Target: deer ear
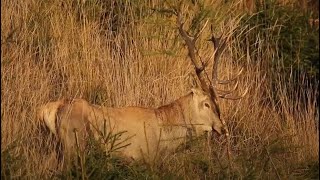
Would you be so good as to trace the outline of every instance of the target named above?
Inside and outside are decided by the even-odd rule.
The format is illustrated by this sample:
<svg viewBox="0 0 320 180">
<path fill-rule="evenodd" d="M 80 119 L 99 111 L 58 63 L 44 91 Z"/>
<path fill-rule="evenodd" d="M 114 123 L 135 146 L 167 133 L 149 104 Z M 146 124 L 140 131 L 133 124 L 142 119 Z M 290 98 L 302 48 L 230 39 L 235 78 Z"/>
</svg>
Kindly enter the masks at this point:
<svg viewBox="0 0 320 180">
<path fill-rule="evenodd" d="M 188 78 L 189 82 L 191 86 L 191 88 L 199 88 L 200 86 L 197 81 L 197 78 L 195 74 L 189 73 Z"/>
<path fill-rule="evenodd" d="M 191 88 L 192 93 L 195 95 L 200 96 L 202 94 L 200 89 L 196 88 Z"/>
</svg>

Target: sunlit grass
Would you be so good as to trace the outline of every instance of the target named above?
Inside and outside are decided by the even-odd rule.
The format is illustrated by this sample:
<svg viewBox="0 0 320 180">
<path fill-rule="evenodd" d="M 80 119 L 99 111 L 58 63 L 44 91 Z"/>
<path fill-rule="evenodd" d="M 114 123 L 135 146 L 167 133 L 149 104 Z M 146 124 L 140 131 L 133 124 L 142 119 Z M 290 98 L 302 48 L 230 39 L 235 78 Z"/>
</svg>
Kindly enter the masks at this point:
<svg viewBox="0 0 320 180">
<path fill-rule="evenodd" d="M 77 166 L 71 173 L 64 174 L 59 167 L 53 144 L 47 137 L 42 137 L 37 128 L 39 123 L 36 114 L 37 107 L 47 102 L 64 97 L 73 98 L 83 98 L 92 103 L 107 106 L 138 106 L 155 107 L 166 104 L 188 92 L 191 87 L 190 74 L 193 70 L 182 40 L 177 31 L 174 17 L 159 10 L 167 6 L 160 2 L 145 2 L 113 1 L 104 3 L 97 0 L 81 2 L 72 0 L 60 1 L 12 1 L 4 0 L 1 4 L 1 115 L 1 176 L 5 178 L 75 177 L 81 172 Z M 205 6 L 220 7 L 209 12 L 215 36 L 233 30 L 228 43 L 227 51 L 223 54 L 219 68 L 219 79 L 229 79 L 243 67 L 244 71 L 240 78 L 240 85 L 236 92 L 242 93 L 248 86 L 249 92 L 243 99 L 236 101 L 219 100 L 222 116 L 227 122 L 231 135 L 232 161 L 233 167 L 229 166 L 225 149 L 226 142 L 222 139 L 216 139 L 209 147 L 202 138 L 188 143 L 180 148 L 175 153 L 165 156 L 154 165 L 139 163 L 128 165 L 115 158 L 102 157 L 104 153 L 97 149 L 89 150 L 86 177 L 94 179 L 104 177 L 130 179 L 142 178 L 165 179 L 206 179 L 245 178 L 264 179 L 316 178 L 319 173 L 319 145 L 317 83 L 310 82 L 305 76 L 283 76 L 281 69 L 284 65 L 281 60 L 276 34 L 279 24 L 271 24 L 262 35 L 257 29 L 260 25 L 252 29 L 238 21 L 244 13 L 237 3 L 224 4 L 219 1 L 204 1 Z M 209 26 L 203 33 L 198 44 L 202 57 L 209 58 L 212 52 L 212 45 L 206 41 L 212 33 Z M 192 9 L 192 3 L 186 3 L 183 12 L 188 16 L 186 26 L 192 25 L 191 19 L 194 15 Z M 239 9 L 235 12 L 230 7 Z"/>
</svg>

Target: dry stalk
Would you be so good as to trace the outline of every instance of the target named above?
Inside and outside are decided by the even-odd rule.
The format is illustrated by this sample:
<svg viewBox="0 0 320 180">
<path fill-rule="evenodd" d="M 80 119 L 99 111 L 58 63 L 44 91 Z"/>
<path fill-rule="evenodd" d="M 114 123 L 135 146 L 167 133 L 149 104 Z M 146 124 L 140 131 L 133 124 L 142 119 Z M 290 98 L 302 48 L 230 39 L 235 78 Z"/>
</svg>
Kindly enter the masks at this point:
<svg viewBox="0 0 320 180">
<path fill-rule="evenodd" d="M 77 151 L 77 155 L 79 159 L 78 159 L 80 162 L 81 172 L 81 176 L 82 180 L 85 180 L 85 169 L 84 164 L 83 160 L 84 162 L 83 156 L 81 156 L 80 147 L 78 137 L 77 131 L 78 130 L 74 129 L 75 138 Z"/>
</svg>

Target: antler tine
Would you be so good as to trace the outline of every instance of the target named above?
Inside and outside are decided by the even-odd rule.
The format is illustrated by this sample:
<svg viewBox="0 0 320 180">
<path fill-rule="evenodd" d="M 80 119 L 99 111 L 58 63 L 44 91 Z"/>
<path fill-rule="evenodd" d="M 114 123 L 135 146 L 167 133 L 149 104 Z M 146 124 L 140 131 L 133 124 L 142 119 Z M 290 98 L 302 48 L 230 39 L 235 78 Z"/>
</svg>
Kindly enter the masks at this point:
<svg viewBox="0 0 320 180">
<path fill-rule="evenodd" d="M 201 75 L 201 72 L 205 69 L 205 65 L 200 59 L 200 64 L 197 60 L 195 43 L 198 38 L 200 34 L 204 29 L 208 22 L 209 21 L 206 22 L 204 27 L 198 32 L 197 32 L 195 37 L 189 35 L 183 28 L 184 23 L 182 21 L 181 12 L 178 12 L 177 15 L 177 24 L 179 31 L 180 34 L 184 40 L 187 46 L 188 50 L 188 55 L 190 58 L 194 66 L 197 77 L 201 84 L 201 88 L 205 91 L 209 92 L 214 98 L 215 96 L 211 91 L 209 87 L 206 83 L 205 77 Z"/>
<path fill-rule="evenodd" d="M 185 41 L 191 42 L 194 41 L 194 38 L 191 36 L 185 31 L 183 29 L 184 22 L 181 21 L 183 21 L 182 18 L 181 14 L 179 11 L 177 14 L 177 23 L 179 30 L 180 33 Z"/>
<path fill-rule="evenodd" d="M 225 80 L 221 80 L 217 78 L 216 79 L 217 83 L 220 84 L 227 84 L 236 80 L 237 78 L 238 80 L 238 78 L 243 71 L 243 68 L 241 68 L 241 70 L 231 79 Z"/>
<path fill-rule="evenodd" d="M 179 12 L 175 14 L 177 14 L 177 24 L 179 29 L 179 33 L 183 36 L 182 37 L 185 41 L 188 48 L 189 55 L 194 65 L 195 65 L 197 74 L 200 74 L 204 69 L 207 65 L 207 63 L 202 62 L 200 58 L 200 66 L 197 65 L 196 56 L 196 51 L 195 44 L 201 33 L 203 32 L 209 21 L 210 20 L 207 20 L 201 29 L 193 36 L 189 35 L 183 28 L 184 23 L 182 21 L 181 13 Z"/>
<path fill-rule="evenodd" d="M 180 35 L 181 35 L 185 42 L 188 48 L 188 54 L 191 59 L 191 60 L 195 66 L 197 72 L 199 68 L 200 69 L 197 65 L 196 61 L 195 50 L 195 41 L 198 39 L 189 35 L 183 28 L 184 22 L 183 24 L 181 14 L 179 11 L 177 14 L 177 23 Z"/>
<path fill-rule="evenodd" d="M 237 81 L 234 87 L 230 90 L 223 90 L 216 88 L 214 89 L 216 90 L 218 94 L 224 94 L 225 95 L 230 94 L 237 89 L 239 82 L 240 81 Z"/>
<path fill-rule="evenodd" d="M 246 88 L 245 92 L 241 95 L 239 96 L 226 96 L 230 94 L 218 95 L 218 97 L 225 99 L 234 100 L 238 100 L 244 97 L 247 93 L 249 89 L 250 88 Z"/>
<path fill-rule="evenodd" d="M 222 38 L 222 34 L 219 38 L 215 38 L 213 34 L 210 40 L 213 44 L 214 48 L 213 60 L 214 59 L 212 75 L 213 82 L 212 83 L 214 88 L 217 93 L 217 96 L 221 98 L 233 100 L 237 100 L 242 98 L 247 94 L 248 90 L 248 87 L 245 91 L 241 96 L 234 96 L 230 95 L 237 87 L 239 83 L 239 81 L 237 81 L 235 87 L 230 90 L 221 90 L 216 88 L 216 85 L 219 84 L 227 84 L 234 81 L 234 80 L 238 79 L 239 75 L 243 72 L 243 68 L 241 68 L 241 69 L 234 78 L 227 80 L 222 80 L 218 79 L 218 66 L 220 58 L 220 57 L 226 46 L 226 43 L 228 38 Z"/>
<path fill-rule="evenodd" d="M 221 54 L 225 48 L 226 44 L 226 39 L 221 39 L 222 35 L 218 38 L 215 38 L 213 34 L 210 40 L 213 44 L 214 48 L 214 52 L 213 61 L 214 59 L 212 75 L 213 81 L 213 85 L 217 85 L 216 84 L 218 81 L 217 75 L 218 73 L 218 69 L 219 59 L 221 55 Z M 221 42 L 222 40 L 222 44 Z"/>
<path fill-rule="evenodd" d="M 209 19 L 207 19 L 205 23 L 201 29 L 202 30 L 200 30 L 196 33 L 195 37 L 198 38 L 201 33 L 203 32 L 209 21 Z"/>
</svg>

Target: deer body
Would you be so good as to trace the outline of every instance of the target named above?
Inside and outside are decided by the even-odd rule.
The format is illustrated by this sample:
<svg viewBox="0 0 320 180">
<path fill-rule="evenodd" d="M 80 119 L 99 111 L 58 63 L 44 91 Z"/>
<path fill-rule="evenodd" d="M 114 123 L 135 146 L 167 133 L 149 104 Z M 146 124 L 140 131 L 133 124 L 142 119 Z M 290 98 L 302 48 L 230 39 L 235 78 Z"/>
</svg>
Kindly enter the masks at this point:
<svg viewBox="0 0 320 180">
<path fill-rule="evenodd" d="M 106 132 L 113 134 L 124 132 L 121 136 L 120 141 L 125 140 L 123 143 L 129 145 L 119 149 L 118 154 L 134 159 L 148 158 L 154 159 L 158 153 L 163 150 L 173 150 L 185 141 L 189 129 L 197 136 L 206 132 L 217 131 L 220 135 L 223 131 L 224 127 L 216 113 L 215 107 L 208 94 L 199 89 L 193 89 L 191 93 L 178 99 L 167 105 L 156 108 L 129 107 L 115 108 L 92 105 L 82 99 L 76 99 L 72 101 L 61 100 L 49 103 L 40 108 L 40 117 L 46 124 L 52 133 L 56 135 L 61 141 L 63 145 L 65 153 L 68 158 L 75 151 L 77 143 L 82 151 L 84 150 L 89 134 L 92 133 L 96 140 L 101 141 L 101 133 Z"/>
</svg>

